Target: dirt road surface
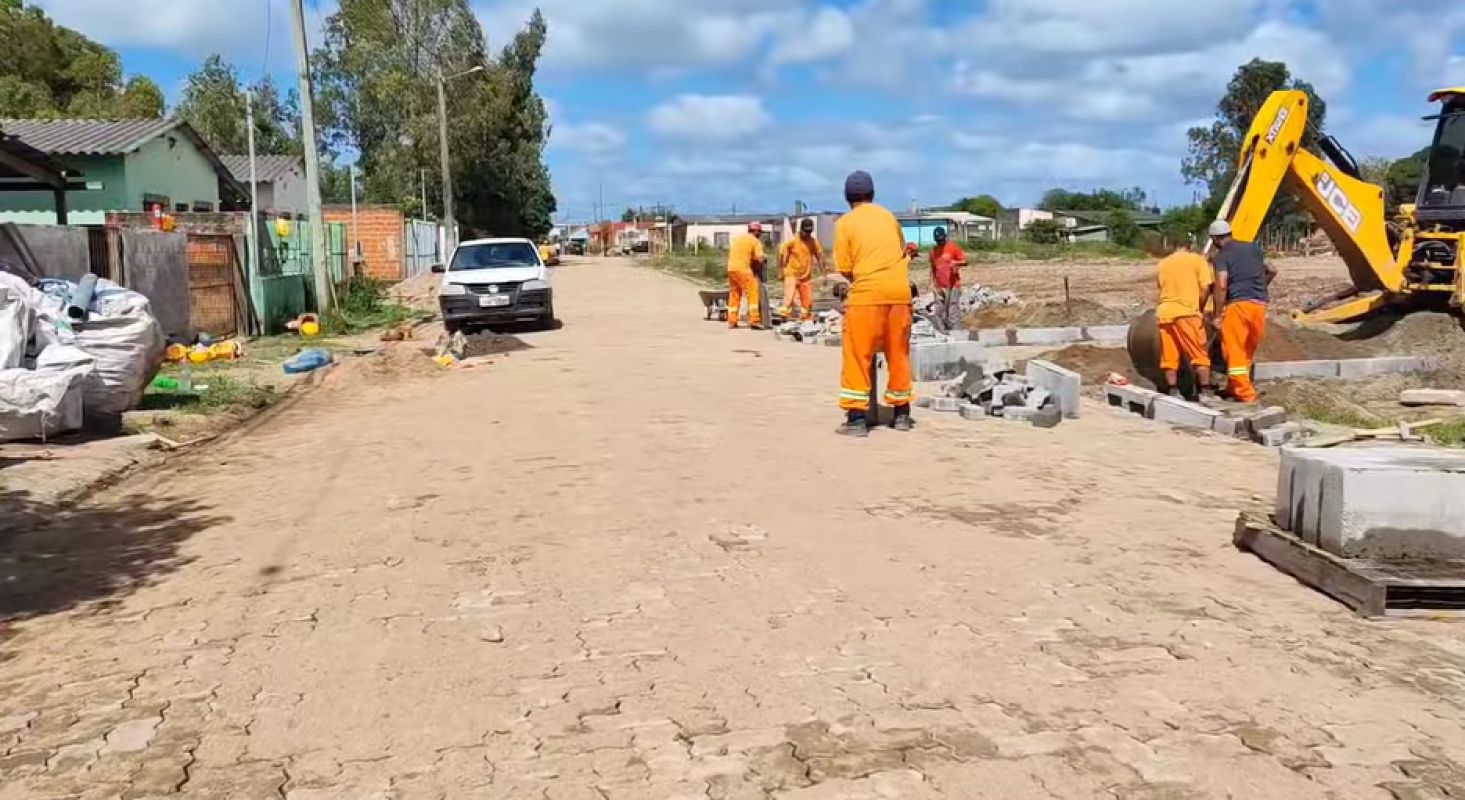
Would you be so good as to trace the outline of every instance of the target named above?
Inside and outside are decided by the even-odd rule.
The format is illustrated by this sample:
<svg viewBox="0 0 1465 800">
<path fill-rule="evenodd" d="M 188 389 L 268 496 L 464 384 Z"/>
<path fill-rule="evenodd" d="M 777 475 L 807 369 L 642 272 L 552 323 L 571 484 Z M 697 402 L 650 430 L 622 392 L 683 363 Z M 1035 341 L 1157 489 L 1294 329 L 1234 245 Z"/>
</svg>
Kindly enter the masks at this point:
<svg viewBox="0 0 1465 800">
<path fill-rule="evenodd" d="M 0 649 L 0 798 L 929 798 L 1428 798 L 1465 796 L 1465 635 L 1445 622 L 1366 622 L 1229 545 L 1236 510 L 1271 500 L 1276 456 L 1258 447 L 1184 435 L 1095 406 L 1054 430 L 926 416 L 916 432 L 849 441 L 834 436 L 837 352 L 702 322 L 692 287 L 612 260 L 569 264 L 556 275 L 563 330 L 521 335 L 523 348 L 484 367 L 389 385 L 329 385 L 248 434 L 107 491 L 82 508 L 0 524 L 0 565 L 24 567 L 1 591 L 12 626 Z"/>
</svg>

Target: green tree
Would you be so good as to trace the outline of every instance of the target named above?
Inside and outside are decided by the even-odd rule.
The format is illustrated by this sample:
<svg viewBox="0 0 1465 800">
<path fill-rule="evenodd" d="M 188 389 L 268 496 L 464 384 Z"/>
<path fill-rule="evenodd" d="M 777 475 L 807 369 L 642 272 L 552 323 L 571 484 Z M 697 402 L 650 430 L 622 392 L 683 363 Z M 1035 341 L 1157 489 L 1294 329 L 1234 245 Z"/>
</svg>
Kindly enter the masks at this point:
<svg viewBox="0 0 1465 800">
<path fill-rule="evenodd" d="M 454 78 L 447 94 L 447 113 L 456 211 L 465 233 L 540 236 L 549 230 L 555 204 L 542 154 L 548 131 L 547 114 L 532 81 L 548 30 L 537 11 L 497 56 L 489 56 L 482 29 L 468 0 L 343 0 L 326 22 L 324 43 L 314 56 L 320 83 L 318 112 L 328 152 L 357 151 L 367 200 L 409 205 L 418 192 L 420 169 L 439 170 L 436 83 L 438 75 L 454 75 L 479 65 L 483 71 Z"/>
<path fill-rule="evenodd" d="M 1109 229 L 1109 240 L 1113 243 L 1125 247 L 1135 247 L 1140 243 L 1142 232 L 1129 209 L 1119 208 L 1108 212 L 1106 216 L 1106 223 Z"/>
<path fill-rule="evenodd" d="M 1164 238 L 1171 244 L 1184 240 L 1195 242 L 1200 241 L 1210 223 L 1214 218 L 1214 214 L 1207 214 L 1206 209 L 1200 203 L 1168 209 L 1162 215 L 1160 231 Z"/>
<path fill-rule="evenodd" d="M 1214 121 L 1208 126 L 1191 128 L 1188 132 L 1188 152 L 1182 162 L 1181 175 L 1190 183 L 1205 186 L 1217 208 L 1235 178 L 1242 140 L 1260 109 L 1272 92 L 1285 89 L 1304 91 L 1309 99 L 1308 125 L 1301 144 L 1316 153 L 1316 146 L 1325 129 L 1327 106 L 1310 84 L 1293 77 L 1285 63 L 1254 59 L 1236 70 L 1218 104 Z M 1291 209 L 1297 208 L 1291 203 L 1284 205 Z"/>
<path fill-rule="evenodd" d="M 1427 147 L 1409 156 L 1393 161 L 1386 170 L 1383 183 L 1385 190 L 1387 204 L 1391 207 L 1396 207 L 1400 204 L 1416 202 L 1420 185 L 1423 181 L 1431 149 Z"/>
<path fill-rule="evenodd" d="M 42 117 L 124 118 L 160 116 L 164 110 L 161 92 L 146 93 L 145 87 L 158 88 L 150 81 L 139 85 L 139 77 L 125 83 L 120 61 L 116 53 L 70 29 L 56 25 L 37 7 L 28 7 L 19 0 L 0 0 L 0 117 Z"/>
<path fill-rule="evenodd" d="M 1027 241 L 1038 244 L 1056 245 L 1062 242 L 1063 226 L 1055 220 L 1033 220 L 1023 231 L 1023 236 Z"/>
<path fill-rule="evenodd" d="M 227 154 L 247 153 L 248 138 L 246 91 L 240 83 L 236 69 L 216 53 L 206 58 L 199 68 L 189 75 L 176 113 L 191 124 L 216 152 Z M 259 154 L 300 155 L 298 100 L 293 91 L 282 98 L 271 79 L 265 75 L 249 91 L 255 117 L 255 146 Z"/>
<path fill-rule="evenodd" d="M 962 198 L 952 205 L 954 209 L 960 211 L 994 219 L 1004 211 L 1002 204 L 994 197 L 987 194 Z"/>
<path fill-rule="evenodd" d="M 1133 212 L 1145 210 L 1147 198 L 1146 193 L 1137 186 L 1129 189 L 1121 190 L 1100 189 L 1090 192 L 1077 192 L 1055 188 L 1045 192 L 1039 204 L 1040 208 L 1051 211 L 1108 211 L 1123 210 Z"/>
</svg>

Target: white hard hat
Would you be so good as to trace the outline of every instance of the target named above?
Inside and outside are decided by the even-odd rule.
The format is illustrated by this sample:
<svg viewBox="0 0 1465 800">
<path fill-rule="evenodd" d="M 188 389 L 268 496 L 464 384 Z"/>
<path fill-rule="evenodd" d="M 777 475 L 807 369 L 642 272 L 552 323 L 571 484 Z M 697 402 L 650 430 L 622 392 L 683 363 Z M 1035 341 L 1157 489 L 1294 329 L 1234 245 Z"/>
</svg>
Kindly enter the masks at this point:
<svg viewBox="0 0 1465 800">
<path fill-rule="evenodd" d="M 1212 237 L 1221 237 L 1231 235 L 1232 229 L 1229 223 L 1224 220 L 1217 220 L 1209 225 L 1209 235 Z"/>
</svg>

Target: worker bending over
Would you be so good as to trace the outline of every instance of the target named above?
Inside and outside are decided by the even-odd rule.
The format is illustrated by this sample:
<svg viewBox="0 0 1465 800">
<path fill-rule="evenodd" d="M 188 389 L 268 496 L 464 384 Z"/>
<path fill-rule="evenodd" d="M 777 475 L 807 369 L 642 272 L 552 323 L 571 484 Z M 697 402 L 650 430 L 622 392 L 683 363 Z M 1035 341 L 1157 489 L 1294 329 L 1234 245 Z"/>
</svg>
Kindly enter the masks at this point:
<svg viewBox="0 0 1465 800">
<path fill-rule="evenodd" d="M 1228 390 L 1233 399 L 1246 403 L 1257 403 L 1257 395 L 1249 374 L 1264 334 L 1270 285 L 1277 275 L 1275 268 L 1265 262 L 1263 251 L 1254 243 L 1233 239 L 1231 227 L 1226 221 L 1219 220 L 1211 224 L 1209 232 L 1215 248 L 1212 258 L 1216 275 L 1214 290 L 1215 309 L 1222 315 L 1220 325 L 1223 351 L 1228 371 Z"/>
<path fill-rule="evenodd" d="M 729 283 L 728 314 L 728 325 L 731 330 L 738 328 L 740 307 L 743 299 L 747 298 L 749 322 L 752 329 L 762 330 L 759 276 L 765 259 L 761 240 L 762 224 L 756 221 L 748 224 L 747 231 L 731 243 L 727 267 L 727 275 Z"/>
<path fill-rule="evenodd" d="M 870 423 L 868 418 L 873 355 L 884 350 L 889 373 L 884 402 L 895 409 L 895 430 L 908 431 L 913 425 L 910 408 L 913 397 L 910 357 L 910 335 L 912 318 L 911 287 L 902 231 L 896 218 L 887 210 L 874 204 L 874 182 L 869 174 L 859 170 L 846 178 L 845 195 L 852 211 L 837 220 L 835 232 L 835 261 L 838 272 L 850 281 L 845 303 L 840 403 L 847 419 L 838 432 L 844 435 L 867 437 Z"/>
<path fill-rule="evenodd" d="M 961 282 L 960 269 L 968 264 L 964 250 L 949 241 L 945 227 L 937 227 L 934 232 L 935 245 L 927 256 L 932 272 L 932 287 L 935 300 L 935 317 L 938 325 L 944 332 L 962 327 L 960 298 L 961 294 Z"/>
<path fill-rule="evenodd" d="M 814 236 L 814 220 L 805 218 L 800 224 L 799 233 L 781 246 L 779 255 L 781 271 L 784 277 L 784 298 L 780 313 L 786 317 L 792 317 L 795 301 L 801 311 L 803 320 L 813 320 L 813 302 L 812 280 L 815 268 L 823 272 L 823 247 Z"/>
<path fill-rule="evenodd" d="M 1208 339 L 1202 311 L 1209 298 L 1213 280 L 1211 267 L 1205 258 L 1194 252 L 1188 240 L 1182 240 L 1173 253 L 1158 263 L 1157 274 L 1159 301 L 1156 311 L 1159 331 L 1160 353 L 1160 366 L 1165 375 L 1166 385 L 1163 389 L 1171 394 L 1178 393 L 1178 372 L 1183 354 L 1195 371 L 1198 385 L 1202 391 L 1212 388 Z"/>
</svg>

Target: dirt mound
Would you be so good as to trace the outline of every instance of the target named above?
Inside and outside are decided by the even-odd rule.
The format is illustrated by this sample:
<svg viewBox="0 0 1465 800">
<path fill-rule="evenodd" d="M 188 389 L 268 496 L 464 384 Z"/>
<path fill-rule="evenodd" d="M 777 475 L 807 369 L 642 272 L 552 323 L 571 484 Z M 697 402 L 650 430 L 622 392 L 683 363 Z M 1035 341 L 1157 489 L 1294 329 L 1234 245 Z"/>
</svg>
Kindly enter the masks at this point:
<svg viewBox="0 0 1465 800">
<path fill-rule="evenodd" d="M 1062 301 L 1021 303 L 1013 305 L 997 306 L 976 311 L 966 317 L 967 327 L 977 330 L 1017 327 L 1059 327 L 1077 325 L 1116 325 L 1126 323 L 1131 315 L 1129 311 L 1104 305 L 1090 300 L 1077 298 L 1068 303 Z"/>
<path fill-rule="evenodd" d="M 1258 362 L 1274 362 L 1368 357 L 1374 353 L 1368 346 L 1319 329 L 1301 327 L 1288 318 L 1272 315 L 1269 320 L 1258 354 Z"/>
<path fill-rule="evenodd" d="M 441 276 L 431 273 L 425 273 L 400 282 L 388 290 L 388 296 L 397 302 L 414 310 L 431 313 L 439 312 L 438 298 L 441 282 Z"/>
<path fill-rule="evenodd" d="M 327 385 L 334 388 L 351 388 L 398 382 L 409 379 L 441 376 L 445 370 L 432 359 L 431 349 L 420 342 L 388 343 L 378 351 L 370 355 L 348 358 L 338 365 L 327 378 Z"/>
<path fill-rule="evenodd" d="M 1085 384 L 1102 384 L 1110 373 L 1118 373 L 1136 381 L 1139 377 L 1133 366 L 1126 350 L 1121 348 L 1100 347 L 1088 344 L 1077 344 L 1055 352 L 1044 354 L 1041 358 L 1078 373 Z"/>
<path fill-rule="evenodd" d="M 1360 324 L 1352 331 L 1342 334 L 1342 338 L 1348 339 L 1379 354 L 1396 355 L 1433 355 L 1458 358 L 1465 354 L 1465 319 L 1444 312 L 1418 311 L 1403 315 L 1382 315 Z"/>
</svg>

